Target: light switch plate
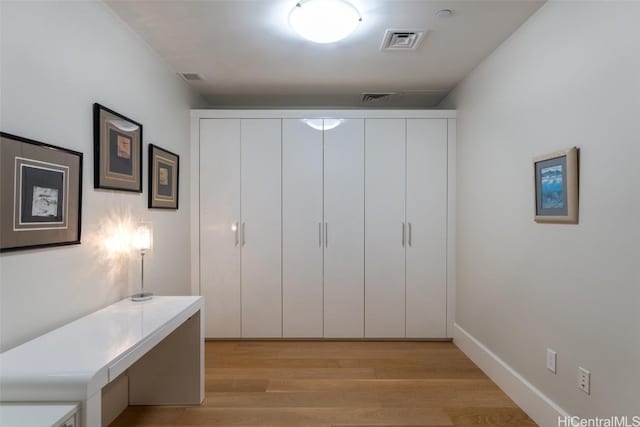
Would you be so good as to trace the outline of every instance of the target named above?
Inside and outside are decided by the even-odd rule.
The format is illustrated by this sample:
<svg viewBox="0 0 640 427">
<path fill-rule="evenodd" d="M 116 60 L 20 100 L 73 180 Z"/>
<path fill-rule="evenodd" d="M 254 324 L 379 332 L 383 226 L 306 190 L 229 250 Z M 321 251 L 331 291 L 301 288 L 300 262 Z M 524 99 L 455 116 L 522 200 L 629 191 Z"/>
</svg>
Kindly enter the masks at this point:
<svg viewBox="0 0 640 427">
<path fill-rule="evenodd" d="M 556 374 L 556 370 L 557 354 L 554 350 L 551 349 L 547 349 L 546 365 L 548 370 L 555 374 Z"/>
</svg>

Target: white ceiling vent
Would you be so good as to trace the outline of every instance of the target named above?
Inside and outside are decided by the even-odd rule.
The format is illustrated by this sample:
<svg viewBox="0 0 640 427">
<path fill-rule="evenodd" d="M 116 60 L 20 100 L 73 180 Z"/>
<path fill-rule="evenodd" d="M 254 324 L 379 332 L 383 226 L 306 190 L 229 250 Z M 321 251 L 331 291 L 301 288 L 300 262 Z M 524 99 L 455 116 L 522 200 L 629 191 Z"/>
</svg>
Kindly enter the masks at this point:
<svg viewBox="0 0 640 427">
<path fill-rule="evenodd" d="M 202 74 L 189 72 L 184 72 L 186 73 L 180 73 L 181 76 L 187 81 L 200 81 L 204 80 L 204 78 Z"/>
<path fill-rule="evenodd" d="M 386 30 L 380 50 L 416 50 L 422 41 L 426 32 L 425 30 L 393 30 Z"/>
<path fill-rule="evenodd" d="M 370 105 L 380 105 L 388 103 L 394 93 L 362 93 L 362 103 Z"/>
</svg>

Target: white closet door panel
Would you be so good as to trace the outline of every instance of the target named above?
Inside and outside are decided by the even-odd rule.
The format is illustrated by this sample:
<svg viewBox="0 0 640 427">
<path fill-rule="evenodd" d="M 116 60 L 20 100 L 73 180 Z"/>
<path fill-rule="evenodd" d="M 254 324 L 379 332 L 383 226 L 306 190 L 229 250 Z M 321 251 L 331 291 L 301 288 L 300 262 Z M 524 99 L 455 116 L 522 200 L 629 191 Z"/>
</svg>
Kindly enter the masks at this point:
<svg viewBox="0 0 640 427">
<path fill-rule="evenodd" d="M 321 232 L 323 191 L 323 138 L 322 130 L 313 129 L 300 119 L 284 119 L 283 124 L 283 277 L 283 337 L 323 337 L 323 253 Z"/>
<path fill-rule="evenodd" d="M 446 257 L 447 247 L 446 240 L 447 218 L 447 123 L 445 119 L 407 119 L 407 221 L 411 226 L 411 243 L 407 248 L 407 336 L 418 338 L 440 338 L 446 336 Z"/>
<path fill-rule="evenodd" d="M 242 219 L 241 234 L 242 256 L 241 291 L 242 313 L 242 337 L 281 337 L 282 331 L 281 231 L 282 214 L 281 209 L 281 119 L 242 119 L 241 124 L 241 199 Z"/>
<path fill-rule="evenodd" d="M 241 337 L 240 268 L 240 247 L 236 240 L 235 225 L 240 222 L 240 119 L 201 119 L 200 124 L 200 264 L 201 271 L 200 286 L 201 293 L 205 298 L 205 336 L 212 338 Z"/>
<path fill-rule="evenodd" d="M 327 226 L 324 259 L 324 336 L 335 338 L 344 337 L 348 338 L 363 337 L 364 329 L 364 135 L 364 121 L 360 119 L 348 119 L 335 128 L 324 132 L 324 219 Z"/>
<path fill-rule="evenodd" d="M 405 336 L 405 237 L 403 231 L 405 227 L 405 123 L 405 119 L 366 119 L 366 151 L 365 234 L 366 238 L 365 261 L 366 268 L 365 283 L 365 331 L 367 337 L 389 337 L 396 338 Z"/>
</svg>

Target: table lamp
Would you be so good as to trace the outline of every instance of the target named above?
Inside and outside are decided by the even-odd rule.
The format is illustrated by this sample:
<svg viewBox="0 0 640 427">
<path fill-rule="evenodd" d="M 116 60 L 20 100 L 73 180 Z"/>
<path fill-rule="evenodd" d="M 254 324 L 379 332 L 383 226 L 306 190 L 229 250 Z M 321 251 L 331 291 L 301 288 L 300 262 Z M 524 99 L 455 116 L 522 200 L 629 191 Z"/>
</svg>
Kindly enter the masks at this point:
<svg viewBox="0 0 640 427">
<path fill-rule="evenodd" d="M 131 296 L 131 301 L 144 301 L 149 300 L 153 297 L 153 293 L 148 292 L 144 292 L 144 255 L 147 250 L 151 249 L 152 245 L 153 235 L 151 225 L 148 223 L 140 223 L 134 232 L 132 240 L 132 244 L 135 249 L 140 251 L 141 259 L 141 291 Z"/>
</svg>

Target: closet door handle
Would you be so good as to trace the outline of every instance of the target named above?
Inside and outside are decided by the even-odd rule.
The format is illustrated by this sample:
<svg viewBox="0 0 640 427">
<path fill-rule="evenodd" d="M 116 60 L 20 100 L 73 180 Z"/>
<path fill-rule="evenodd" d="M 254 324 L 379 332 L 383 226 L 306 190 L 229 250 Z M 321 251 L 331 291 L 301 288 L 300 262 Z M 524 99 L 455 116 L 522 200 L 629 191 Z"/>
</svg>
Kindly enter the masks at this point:
<svg viewBox="0 0 640 427">
<path fill-rule="evenodd" d="M 246 223 L 243 222 L 242 225 L 242 246 L 245 246 L 246 242 Z"/>
<path fill-rule="evenodd" d="M 408 244 L 410 248 L 412 245 L 412 223 L 409 222 L 408 225 Z"/>
<path fill-rule="evenodd" d="M 328 248 L 328 222 L 325 222 L 325 228 L 324 232 L 325 236 L 325 247 Z"/>
<path fill-rule="evenodd" d="M 318 237 L 319 247 L 322 248 L 322 224 L 320 221 L 318 224 Z"/>
<path fill-rule="evenodd" d="M 233 224 L 234 238 L 235 246 L 237 247 L 239 244 L 239 224 L 240 223 L 236 222 Z"/>
<path fill-rule="evenodd" d="M 402 222 L 402 236 L 401 241 L 402 243 L 402 247 L 405 247 L 405 241 L 406 227 L 405 222 Z"/>
</svg>

